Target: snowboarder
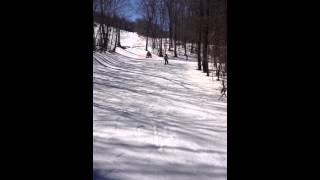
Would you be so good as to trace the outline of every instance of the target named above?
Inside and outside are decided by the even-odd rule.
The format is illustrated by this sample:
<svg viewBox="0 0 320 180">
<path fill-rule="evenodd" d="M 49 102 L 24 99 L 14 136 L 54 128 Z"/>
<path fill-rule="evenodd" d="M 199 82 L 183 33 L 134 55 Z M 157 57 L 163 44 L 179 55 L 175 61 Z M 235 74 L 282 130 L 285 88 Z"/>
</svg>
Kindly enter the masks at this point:
<svg viewBox="0 0 320 180">
<path fill-rule="evenodd" d="M 168 57 L 166 53 L 164 57 L 165 63 L 166 64 L 168 64 Z"/>
<path fill-rule="evenodd" d="M 148 50 L 146 57 L 147 58 L 152 58 L 152 56 L 150 52 Z"/>
</svg>

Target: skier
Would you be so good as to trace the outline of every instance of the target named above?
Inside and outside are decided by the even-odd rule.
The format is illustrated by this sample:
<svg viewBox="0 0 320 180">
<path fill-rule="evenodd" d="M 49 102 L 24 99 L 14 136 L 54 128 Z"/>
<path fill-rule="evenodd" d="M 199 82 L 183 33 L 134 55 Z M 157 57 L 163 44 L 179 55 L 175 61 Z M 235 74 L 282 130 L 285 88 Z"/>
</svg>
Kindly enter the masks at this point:
<svg viewBox="0 0 320 180">
<path fill-rule="evenodd" d="M 146 57 L 147 58 L 152 58 L 152 56 L 150 52 L 148 50 Z"/>
<path fill-rule="evenodd" d="M 164 57 L 165 63 L 166 64 L 168 64 L 168 57 L 166 53 Z"/>
</svg>

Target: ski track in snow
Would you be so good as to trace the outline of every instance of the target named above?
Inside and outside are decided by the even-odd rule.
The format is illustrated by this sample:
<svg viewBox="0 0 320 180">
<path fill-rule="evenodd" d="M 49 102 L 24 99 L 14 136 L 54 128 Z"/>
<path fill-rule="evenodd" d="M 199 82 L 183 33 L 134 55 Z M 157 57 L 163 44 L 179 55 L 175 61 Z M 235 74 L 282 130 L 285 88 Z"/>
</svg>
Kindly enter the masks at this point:
<svg viewBox="0 0 320 180">
<path fill-rule="evenodd" d="M 189 62 L 169 59 L 169 65 L 165 65 L 162 59 L 154 55 L 152 59 L 143 58 L 145 51 L 134 48 L 129 48 L 125 50 L 118 49 L 118 53 L 94 53 L 93 58 L 93 162 L 93 180 L 204 180 L 208 179 L 227 180 L 227 106 L 226 101 L 219 101 L 221 85 L 203 73 L 195 70 L 197 66 L 196 62 Z"/>
</svg>

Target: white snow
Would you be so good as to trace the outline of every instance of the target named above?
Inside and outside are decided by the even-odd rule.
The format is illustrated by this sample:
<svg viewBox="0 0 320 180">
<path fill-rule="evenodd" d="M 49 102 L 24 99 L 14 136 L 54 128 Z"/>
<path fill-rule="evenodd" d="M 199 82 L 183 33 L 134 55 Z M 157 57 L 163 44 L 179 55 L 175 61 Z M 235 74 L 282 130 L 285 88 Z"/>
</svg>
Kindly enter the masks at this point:
<svg viewBox="0 0 320 180">
<path fill-rule="evenodd" d="M 221 84 L 208 77 L 203 73 L 196 70 L 197 66 L 196 62 L 185 61 L 183 57 L 173 60 L 169 59 L 169 65 L 164 65 L 164 60 L 154 54 L 152 59 L 145 57 L 144 45 L 145 41 L 135 33 L 121 32 L 121 45 L 130 47 L 126 49 L 117 48 L 117 53 L 93 53 L 93 160 L 93 179 L 98 180 L 205 180 L 209 179 L 220 180 L 227 180 L 227 102 L 219 100 Z"/>
</svg>

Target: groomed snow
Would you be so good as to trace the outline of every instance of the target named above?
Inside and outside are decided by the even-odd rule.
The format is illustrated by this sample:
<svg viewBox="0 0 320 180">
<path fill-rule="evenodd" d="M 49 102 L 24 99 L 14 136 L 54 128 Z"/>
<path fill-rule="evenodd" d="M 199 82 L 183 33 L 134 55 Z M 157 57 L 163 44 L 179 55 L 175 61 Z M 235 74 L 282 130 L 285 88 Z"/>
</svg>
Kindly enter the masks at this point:
<svg viewBox="0 0 320 180">
<path fill-rule="evenodd" d="M 93 158 L 93 180 L 204 180 L 208 179 L 227 180 L 227 108 L 226 99 L 219 101 L 221 84 L 208 77 L 203 73 L 196 70 L 197 62 L 185 61 L 183 57 L 179 60 L 169 60 L 169 65 L 164 65 L 163 59 L 153 54 L 153 59 L 145 58 L 144 39 L 135 33 L 122 32 L 121 45 L 130 47 L 126 49 L 117 48 L 117 53 L 94 53 L 93 58 Z"/>
</svg>

